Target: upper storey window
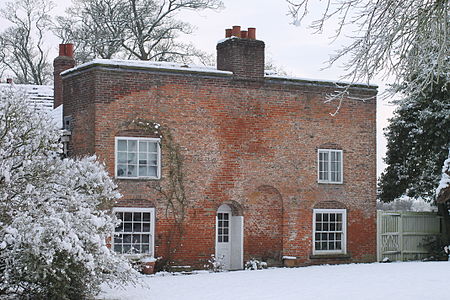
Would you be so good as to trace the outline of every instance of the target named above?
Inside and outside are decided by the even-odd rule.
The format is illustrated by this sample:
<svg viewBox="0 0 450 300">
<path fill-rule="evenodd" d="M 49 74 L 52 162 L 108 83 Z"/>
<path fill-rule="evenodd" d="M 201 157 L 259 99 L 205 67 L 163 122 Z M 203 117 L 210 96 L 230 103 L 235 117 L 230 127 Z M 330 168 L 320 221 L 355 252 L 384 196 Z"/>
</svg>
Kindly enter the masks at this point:
<svg viewBox="0 0 450 300">
<path fill-rule="evenodd" d="M 121 137 L 116 137 L 116 141 L 115 150 L 116 148 L 115 173 L 117 178 L 128 178 L 135 179 L 139 178 L 158 179 L 160 178 L 161 155 L 160 152 L 160 138 L 143 138 Z"/>
<path fill-rule="evenodd" d="M 343 163 L 342 156 L 343 152 L 342 150 L 326 149 L 318 149 L 318 183 L 332 183 L 336 184 L 343 183 Z"/>
</svg>

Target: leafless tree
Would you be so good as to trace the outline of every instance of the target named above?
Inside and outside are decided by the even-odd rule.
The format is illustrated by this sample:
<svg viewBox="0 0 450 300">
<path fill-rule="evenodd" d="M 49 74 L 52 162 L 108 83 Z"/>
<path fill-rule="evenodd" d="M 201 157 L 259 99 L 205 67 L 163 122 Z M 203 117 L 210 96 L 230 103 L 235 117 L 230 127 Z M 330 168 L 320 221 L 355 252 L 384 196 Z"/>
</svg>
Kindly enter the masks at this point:
<svg viewBox="0 0 450 300">
<path fill-rule="evenodd" d="M 50 27 L 51 19 L 49 14 L 55 5 L 49 0 L 17 0 L 15 1 L 7 2 L 1 12 L 1 16 L 10 22 L 12 25 L 0 34 L 0 67 L 4 73 L 13 75 L 17 83 L 26 83 L 42 85 L 48 83 L 52 79 L 51 66 L 47 59 L 47 51 L 44 46 L 44 42 L 47 31 Z"/>
<path fill-rule="evenodd" d="M 219 9 L 222 5 L 222 1 L 218 0 L 74 0 L 74 6 L 67 11 L 67 16 L 58 18 L 58 25 L 55 32 L 62 40 L 74 42 L 77 47 L 77 52 L 83 54 L 79 59 L 83 61 L 94 57 L 105 58 L 115 57 L 144 60 L 179 60 L 183 61 L 192 56 L 204 58 L 208 56 L 196 50 L 192 45 L 178 42 L 177 37 L 181 34 L 190 34 L 193 29 L 191 25 L 176 18 L 177 14 L 183 10 Z"/>
<path fill-rule="evenodd" d="M 394 80 L 394 86 L 407 81 L 409 91 L 421 92 L 424 88 L 436 85 L 439 81 L 444 80 L 446 84 L 441 82 L 440 86 L 447 86 L 450 81 L 450 67 L 448 63 L 448 57 L 450 53 L 450 1 L 444 0 L 324 0 L 325 9 L 319 18 L 312 23 L 311 27 L 320 33 L 327 22 L 333 19 L 337 21 L 336 37 L 344 34 L 344 28 L 352 27 L 352 42 L 339 50 L 331 58 L 329 63 L 334 64 L 337 60 L 347 59 L 344 64 L 346 72 L 343 77 L 354 82 L 359 81 L 368 82 L 376 76 L 383 76 Z M 299 24 L 309 12 L 311 1 L 307 0 L 287 0 L 295 24 Z"/>
</svg>

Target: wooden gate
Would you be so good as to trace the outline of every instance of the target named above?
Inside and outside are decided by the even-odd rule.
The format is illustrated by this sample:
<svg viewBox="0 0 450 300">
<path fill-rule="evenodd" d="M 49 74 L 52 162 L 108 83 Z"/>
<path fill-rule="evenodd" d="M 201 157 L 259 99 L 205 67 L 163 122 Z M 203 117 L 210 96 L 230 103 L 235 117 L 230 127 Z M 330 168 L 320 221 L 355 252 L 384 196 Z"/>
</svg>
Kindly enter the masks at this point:
<svg viewBox="0 0 450 300">
<path fill-rule="evenodd" d="M 436 213 L 430 212 L 400 212 L 378 211 L 377 214 L 377 260 L 381 261 L 386 258 L 392 261 L 397 261 L 420 260 L 429 256 L 429 254 L 424 245 L 430 237 L 441 235 L 441 218 Z"/>
</svg>

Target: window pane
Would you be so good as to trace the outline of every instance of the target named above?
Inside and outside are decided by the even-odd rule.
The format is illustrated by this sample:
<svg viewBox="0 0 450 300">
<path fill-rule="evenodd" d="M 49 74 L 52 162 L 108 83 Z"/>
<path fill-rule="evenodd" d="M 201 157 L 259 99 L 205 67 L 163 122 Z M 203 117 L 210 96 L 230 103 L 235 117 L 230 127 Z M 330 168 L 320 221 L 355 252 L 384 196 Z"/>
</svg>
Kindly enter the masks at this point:
<svg viewBox="0 0 450 300">
<path fill-rule="evenodd" d="M 126 164 L 127 162 L 127 153 L 125 152 L 118 152 L 118 163 L 121 164 Z"/>
<path fill-rule="evenodd" d="M 120 235 L 116 236 L 114 238 L 114 244 L 121 244 L 122 242 L 122 236 Z"/>
<path fill-rule="evenodd" d="M 149 154 L 148 157 L 148 164 L 154 166 L 158 165 L 157 164 L 157 154 Z"/>
<path fill-rule="evenodd" d="M 130 164 L 137 164 L 137 157 L 136 153 L 128 153 L 127 162 Z"/>
<path fill-rule="evenodd" d="M 142 243 L 144 244 L 148 244 L 150 240 L 150 235 L 146 234 L 142 235 Z"/>
<path fill-rule="evenodd" d="M 128 171 L 127 176 L 130 177 L 137 177 L 137 169 L 135 165 L 129 165 L 128 167 Z"/>
<path fill-rule="evenodd" d="M 122 245 L 116 245 L 115 243 L 114 247 L 114 251 L 117 253 L 122 253 Z"/>
<path fill-rule="evenodd" d="M 317 213 L 316 216 L 316 221 L 321 221 L 322 219 L 322 214 L 321 213 Z"/>
<path fill-rule="evenodd" d="M 147 153 L 139 153 L 139 163 L 140 165 L 144 165 L 148 164 Z"/>
<path fill-rule="evenodd" d="M 132 237 L 132 235 L 130 234 L 124 234 L 123 237 L 123 241 L 124 245 L 126 243 L 131 243 Z"/>
<path fill-rule="evenodd" d="M 148 171 L 148 167 L 144 166 L 139 166 L 139 177 L 145 177 L 149 176 Z"/>
<path fill-rule="evenodd" d="M 321 250 L 321 246 L 320 248 L 321 243 L 320 242 L 316 242 L 315 245 L 315 249 L 317 250 Z"/>
<path fill-rule="evenodd" d="M 118 165 L 117 168 L 117 176 L 120 177 L 125 177 L 126 175 L 126 165 Z"/>
<path fill-rule="evenodd" d="M 149 142 L 148 147 L 148 152 L 157 152 L 157 142 Z"/>
<path fill-rule="evenodd" d="M 155 166 L 153 167 L 148 167 L 148 176 L 157 177 L 157 167 Z"/>
<path fill-rule="evenodd" d="M 133 232 L 141 232 L 142 226 L 142 224 L 140 223 L 134 223 L 133 226 Z"/>
<path fill-rule="evenodd" d="M 135 140 L 128 140 L 128 151 L 131 152 L 136 152 L 137 150 L 137 141 Z"/>
<path fill-rule="evenodd" d="M 127 141 L 125 140 L 118 140 L 118 151 L 127 151 Z"/>
<path fill-rule="evenodd" d="M 142 225 L 142 232 L 150 232 L 150 223 L 145 223 L 143 224 Z"/>
<path fill-rule="evenodd" d="M 136 244 L 140 244 L 141 242 L 141 235 L 137 234 L 133 235 L 133 243 Z"/>
<path fill-rule="evenodd" d="M 141 253 L 150 253 L 149 245 L 142 245 L 142 249 Z"/>
<path fill-rule="evenodd" d="M 131 251 L 130 252 L 131 248 L 131 245 L 123 245 L 123 252 L 121 253 L 130 253 Z"/>
<path fill-rule="evenodd" d="M 133 221 L 141 221 L 142 217 L 142 213 L 140 212 L 134 212 L 133 215 Z"/>
<path fill-rule="evenodd" d="M 147 152 L 147 142 L 145 141 L 139 141 L 139 151 L 140 153 L 145 152 Z"/>
<path fill-rule="evenodd" d="M 124 223 L 124 231 L 127 232 L 132 232 L 132 224 L 130 223 Z"/>
</svg>

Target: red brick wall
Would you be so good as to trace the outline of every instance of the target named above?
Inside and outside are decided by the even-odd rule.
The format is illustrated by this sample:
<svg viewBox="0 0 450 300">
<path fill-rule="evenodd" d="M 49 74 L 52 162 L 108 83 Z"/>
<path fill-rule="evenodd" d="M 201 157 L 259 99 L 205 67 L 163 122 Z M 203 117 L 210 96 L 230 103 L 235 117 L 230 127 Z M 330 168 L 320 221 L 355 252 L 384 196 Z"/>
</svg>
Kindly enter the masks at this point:
<svg viewBox="0 0 450 300">
<path fill-rule="evenodd" d="M 127 122 L 139 118 L 160 123 L 171 130 L 174 140 L 180 146 L 184 161 L 185 186 L 188 204 L 183 236 L 180 238 L 170 212 L 166 215 L 166 203 L 155 188 L 167 182 L 167 157 L 163 156 L 161 180 L 116 180 L 124 197 L 118 205 L 156 207 L 156 255 L 168 258 L 176 263 L 201 267 L 215 251 L 215 217 L 217 209 L 223 202 L 238 203 L 244 217 L 244 260 L 254 257 L 279 260 L 281 255 L 297 256 L 297 264 L 311 264 L 319 261 L 312 256 L 312 209 L 321 202 L 332 203 L 336 201 L 346 206 L 348 221 L 348 257 L 343 260 L 323 259 L 319 262 L 345 262 L 372 261 L 376 259 L 375 199 L 376 195 L 376 163 L 375 100 L 364 101 L 346 100 L 339 113 L 334 118 L 329 114 L 335 111 L 335 104 L 324 104 L 324 96 L 336 88 L 332 84 L 266 79 L 262 81 L 245 80 L 230 76 L 188 73 L 91 67 L 84 70 L 71 73 L 64 77 L 64 90 L 69 92 L 64 95 L 64 115 L 73 115 L 74 123 L 71 148 L 74 156 L 95 152 L 106 164 L 110 174 L 114 177 L 114 138 L 127 130 Z M 344 184 L 317 184 L 317 149 L 331 143 L 343 150 Z M 374 96 L 376 89 L 351 89 L 352 96 Z"/>
</svg>

